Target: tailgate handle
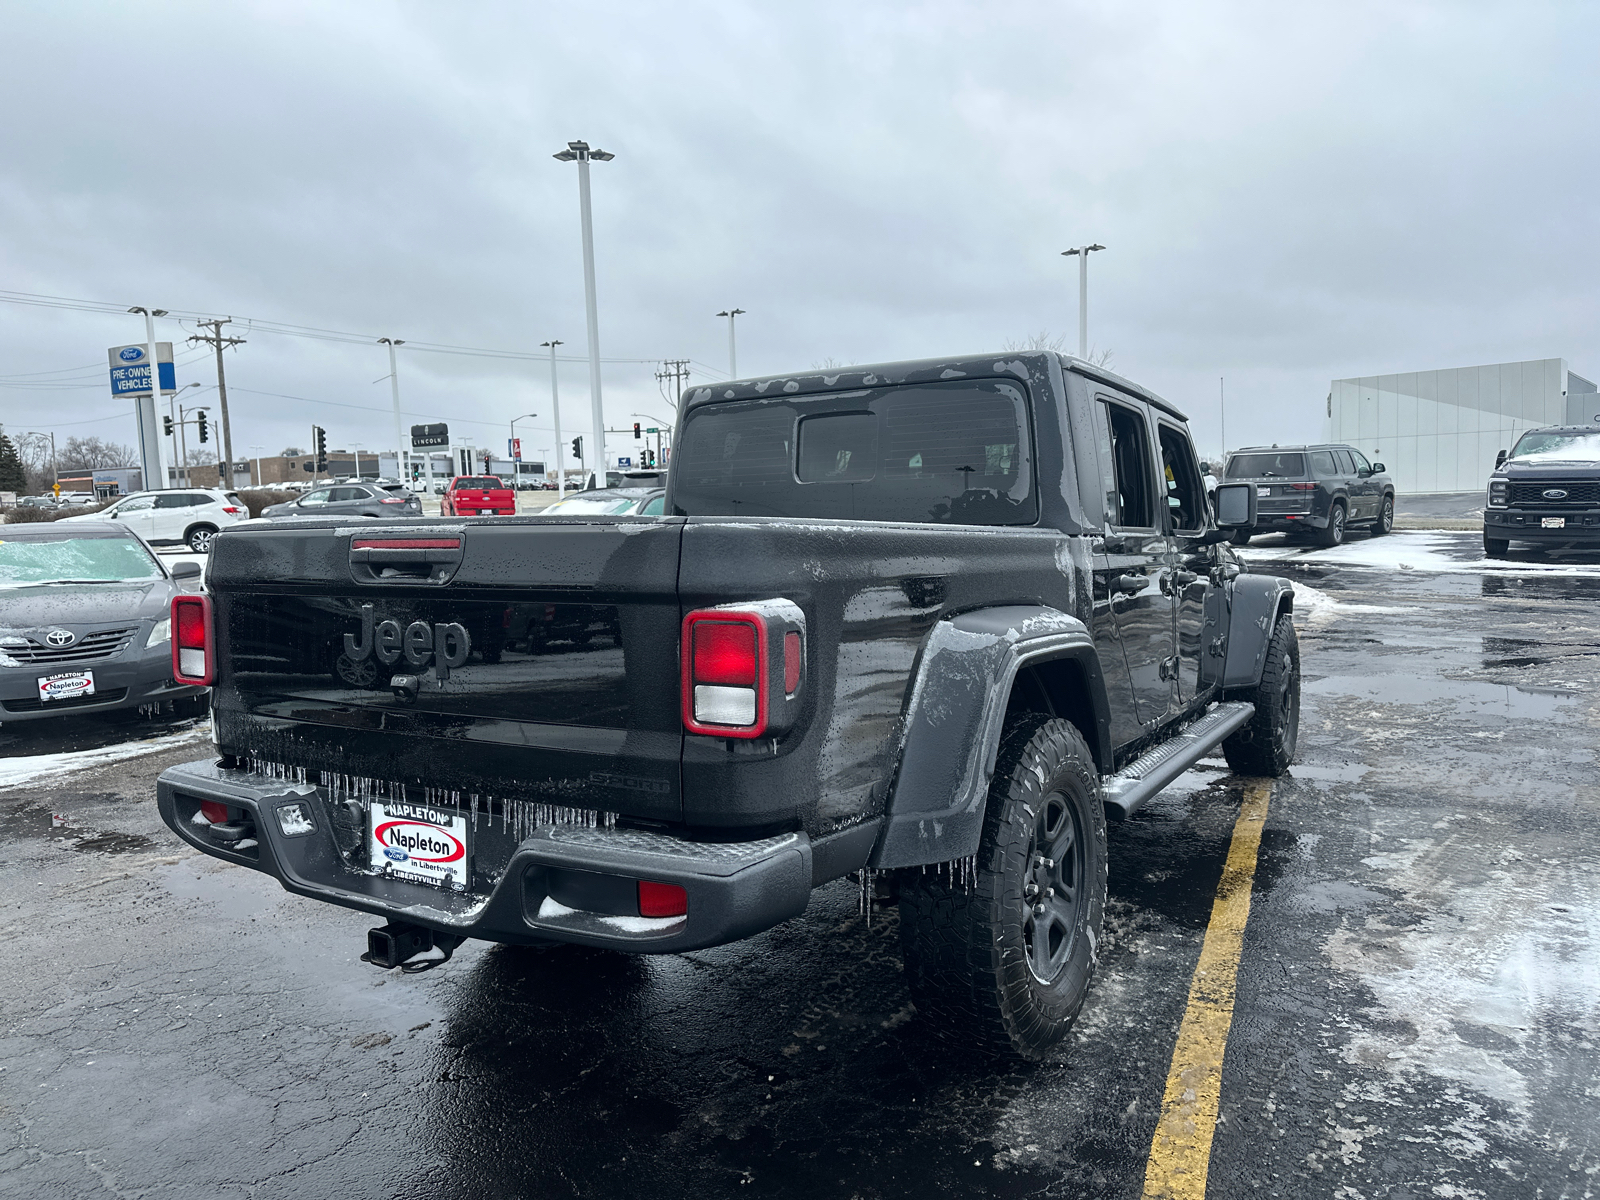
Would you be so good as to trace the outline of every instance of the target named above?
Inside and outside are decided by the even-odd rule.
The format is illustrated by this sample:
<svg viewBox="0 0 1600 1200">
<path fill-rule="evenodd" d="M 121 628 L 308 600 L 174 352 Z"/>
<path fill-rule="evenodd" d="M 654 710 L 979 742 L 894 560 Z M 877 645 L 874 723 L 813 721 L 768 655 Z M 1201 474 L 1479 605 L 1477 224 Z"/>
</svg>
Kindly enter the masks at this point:
<svg viewBox="0 0 1600 1200">
<path fill-rule="evenodd" d="M 459 535 L 438 536 L 352 536 L 350 555 L 352 574 L 362 582 L 447 582 L 459 567 L 463 556 L 463 538 Z"/>
</svg>

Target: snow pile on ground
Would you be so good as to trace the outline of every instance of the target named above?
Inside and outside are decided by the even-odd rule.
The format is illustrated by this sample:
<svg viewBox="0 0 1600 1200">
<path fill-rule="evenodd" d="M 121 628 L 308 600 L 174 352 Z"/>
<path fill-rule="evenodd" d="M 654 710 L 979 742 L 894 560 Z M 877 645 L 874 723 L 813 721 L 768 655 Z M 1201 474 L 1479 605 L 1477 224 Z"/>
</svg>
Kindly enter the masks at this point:
<svg viewBox="0 0 1600 1200">
<path fill-rule="evenodd" d="M 1397 531 L 1384 537 L 1362 537 L 1333 548 L 1320 548 L 1286 540 L 1252 544 L 1239 553 L 1248 564 L 1302 560 L 1327 565 L 1378 569 L 1392 572 L 1497 574 L 1524 575 L 1536 573 L 1572 576 L 1600 576 L 1600 564 L 1585 554 L 1587 561 L 1567 562 L 1556 560 L 1491 560 L 1484 558 L 1479 535 L 1469 533 Z"/>
<path fill-rule="evenodd" d="M 98 768 L 116 762 L 208 739 L 211 733 L 209 721 L 189 729 L 149 740 L 133 741 L 99 749 L 17 757 L 0 763 L 0 788 L 12 787 L 77 771 Z"/>
<path fill-rule="evenodd" d="M 1322 591 L 1296 580 L 1293 584 L 1295 597 L 1294 607 L 1296 616 L 1302 623 L 1322 624 L 1340 614 L 1361 614 L 1372 615 L 1413 613 L 1420 610 L 1415 606 L 1388 606 L 1361 604 L 1337 599 Z"/>
</svg>

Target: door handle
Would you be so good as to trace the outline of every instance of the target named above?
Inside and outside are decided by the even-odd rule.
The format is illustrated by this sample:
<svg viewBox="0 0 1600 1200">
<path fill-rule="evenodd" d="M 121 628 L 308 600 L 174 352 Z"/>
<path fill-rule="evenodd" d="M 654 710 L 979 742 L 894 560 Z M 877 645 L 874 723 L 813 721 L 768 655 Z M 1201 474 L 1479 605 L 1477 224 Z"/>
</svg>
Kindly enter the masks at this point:
<svg viewBox="0 0 1600 1200">
<path fill-rule="evenodd" d="M 1136 593 L 1144 591 L 1150 582 L 1146 575 L 1132 574 L 1123 574 L 1115 577 L 1111 580 L 1109 586 L 1111 591 L 1121 593 Z"/>
<path fill-rule="evenodd" d="M 1198 576 L 1195 572 L 1180 569 L 1173 572 L 1173 577 L 1174 585 L 1179 588 L 1187 586 L 1197 580 Z"/>
</svg>

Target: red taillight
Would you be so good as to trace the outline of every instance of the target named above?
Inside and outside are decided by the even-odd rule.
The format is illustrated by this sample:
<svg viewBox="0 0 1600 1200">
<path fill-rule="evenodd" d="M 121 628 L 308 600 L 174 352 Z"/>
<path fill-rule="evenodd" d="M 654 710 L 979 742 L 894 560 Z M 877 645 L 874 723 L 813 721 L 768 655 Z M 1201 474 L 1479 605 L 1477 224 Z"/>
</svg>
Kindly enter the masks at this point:
<svg viewBox="0 0 1600 1200">
<path fill-rule="evenodd" d="M 638 884 L 638 903 L 640 916 L 657 918 L 683 916 L 687 911 L 687 897 L 685 889 L 678 885 L 642 880 Z"/>
<path fill-rule="evenodd" d="M 380 504 L 405 504 L 409 502 L 404 498 L 380 498 Z"/>
<path fill-rule="evenodd" d="M 702 610 L 688 614 L 683 621 L 681 648 L 683 722 L 691 732 L 730 737 L 755 738 L 764 732 L 767 721 L 766 651 L 766 623 L 758 613 L 720 610 Z"/>
<path fill-rule="evenodd" d="M 228 514 L 232 515 L 236 515 L 243 510 L 237 507 L 229 506 L 224 506 L 223 511 Z"/>
<path fill-rule="evenodd" d="M 1302 483 L 1290 483 L 1283 485 L 1287 490 L 1300 492 L 1316 490 L 1318 484 L 1311 482 L 1306 482 Z"/>
<path fill-rule="evenodd" d="M 170 607 L 173 675 L 177 682 L 208 686 L 214 678 L 214 666 L 211 607 L 208 597 L 197 595 L 175 597 Z"/>
<path fill-rule="evenodd" d="M 219 802 L 213 801 L 202 801 L 200 805 L 201 812 L 210 823 L 217 824 L 227 822 L 229 818 L 227 806 Z"/>
<path fill-rule="evenodd" d="M 693 672 L 695 683 L 740 687 L 754 687 L 757 680 L 758 656 L 756 627 L 750 623 L 703 620 L 695 625 L 693 630 L 694 652 Z"/>
</svg>

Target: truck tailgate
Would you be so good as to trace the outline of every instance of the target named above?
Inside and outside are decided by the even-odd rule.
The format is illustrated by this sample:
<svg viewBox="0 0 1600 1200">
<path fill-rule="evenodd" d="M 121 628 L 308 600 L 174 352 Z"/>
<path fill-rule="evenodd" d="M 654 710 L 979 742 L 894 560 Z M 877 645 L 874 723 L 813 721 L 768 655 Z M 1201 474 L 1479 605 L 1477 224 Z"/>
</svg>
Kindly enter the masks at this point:
<svg viewBox="0 0 1600 1200">
<path fill-rule="evenodd" d="M 682 522 L 626 518 L 528 519 L 347 525 L 332 521 L 236 529 L 216 544 L 210 571 L 221 672 L 214 698 L 217 738 L 224 753 L 316 771 L 443 789 L 464 804 L 475 794 L 670 820 L 681 819 L 677 572 Z"/>
</svg>

